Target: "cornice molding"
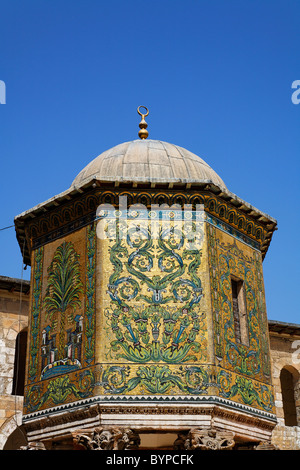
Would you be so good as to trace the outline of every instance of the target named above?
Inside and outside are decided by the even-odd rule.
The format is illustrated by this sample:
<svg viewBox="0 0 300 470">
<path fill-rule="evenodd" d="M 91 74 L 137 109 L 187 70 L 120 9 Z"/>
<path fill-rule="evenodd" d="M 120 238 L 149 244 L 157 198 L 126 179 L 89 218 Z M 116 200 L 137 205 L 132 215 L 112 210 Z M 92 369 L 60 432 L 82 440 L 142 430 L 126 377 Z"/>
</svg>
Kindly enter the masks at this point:
<svg viewBox="0 0 300 470">
<path fill-rule="evenodd" d="M 186 188 L 182 185 L 170 188 L 167 184 L 154 187 L 144 184 L 139 187 L 135 184 L 121 184 L 117 186 L 92 180 L 83 187 L 71 189 L 15 217 L 15 225 L 17 238 L 22 252 L 25 240 L 24 263 L 30 265 L 31 260 L 31 250 L 41 245 L 79 229 L 95 220 L 97 207 L 101 204 L 108 203 L 118 207 L 118 196 L 127 196 L 129 205 L 140 203 L 150 208 L 151 204 L 161 205 L 165 203 L 170 206 L 174 204 L 191 204 L 194 210 L 197 204 L 204 204 L 204 209 L 212 215 L 227 223 L 245 235 L 260 243 L 263 257 L 266 254 L 273 234 L 277 227 L 276 220 L 260 211 L 228 191 L 221 190 L 212 184 L 190 186 Z"/>
</svg>

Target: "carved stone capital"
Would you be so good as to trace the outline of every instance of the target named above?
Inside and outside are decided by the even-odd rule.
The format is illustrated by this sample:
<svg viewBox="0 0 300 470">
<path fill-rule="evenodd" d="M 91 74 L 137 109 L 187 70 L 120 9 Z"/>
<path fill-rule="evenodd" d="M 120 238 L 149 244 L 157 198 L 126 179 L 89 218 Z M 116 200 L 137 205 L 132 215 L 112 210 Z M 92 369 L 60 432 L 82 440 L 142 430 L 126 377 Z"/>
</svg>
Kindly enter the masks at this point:
<svg viewBox="0 0 300 470">
<path fill-rule="evenodd" d="M 189 432 L 187 431 L 181 431 L 177 433 L 177 438 L 173 444 L 174 450 L 185 450 L 188 448 L 189 444 L 188 436 Z"/>
<path fill-rule="evenodd" d="M 196 429 L 191 429 L 187 436 L 184 444 L 184 448 L 188 450 L 228 450 L 232 449 L 235 444 L 234 437 L 234 433 L 227 431 L 219 431 L 213 428 L 207 429 L 194 428 Z"/>
<path fill-rule="evenodd" d="M 138 449 L 140 442 L 140 437 L 136 432 L 130 429 L 114 427 L 110 428 L 98 427 L 91 431 L 87 430 L 83 430 L 73 433 L 73 438 L 75 447 L 81 446 L 88 450 L 125 450 Z"/>
</svg>

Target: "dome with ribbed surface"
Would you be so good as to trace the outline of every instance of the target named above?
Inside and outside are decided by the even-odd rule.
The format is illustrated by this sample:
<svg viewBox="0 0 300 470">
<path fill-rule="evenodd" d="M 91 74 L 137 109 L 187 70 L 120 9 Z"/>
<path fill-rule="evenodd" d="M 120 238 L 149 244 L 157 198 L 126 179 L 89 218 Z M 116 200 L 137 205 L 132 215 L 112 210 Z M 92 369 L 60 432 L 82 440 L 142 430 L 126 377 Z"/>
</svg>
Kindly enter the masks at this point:
<svg viewBox="0 0 300 470">
<path fill-rule="evenodd" d="M 214 170 L 201 158 L 189 151 L 176 145 L 157 140 L 136 140 L 120 144 L 102 153 L 86 166 L 78 175 L 74 180 L 71 186 L 80 187 L 92 179 L 103 181 L 147 183 L 213 183 L 221 189 L 226 189 L 226 185 Z"/>
</svg>

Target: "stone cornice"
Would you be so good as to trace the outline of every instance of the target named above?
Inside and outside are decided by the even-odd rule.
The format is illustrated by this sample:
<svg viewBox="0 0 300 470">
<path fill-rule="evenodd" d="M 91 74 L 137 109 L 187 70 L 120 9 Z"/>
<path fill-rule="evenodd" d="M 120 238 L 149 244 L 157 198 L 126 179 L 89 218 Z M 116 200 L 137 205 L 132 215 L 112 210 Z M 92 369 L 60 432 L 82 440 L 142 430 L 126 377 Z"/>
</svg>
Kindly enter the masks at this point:
<svg viewBox="0 0 300 470">
<path fill-rule="evenodd" d="M 34 241 L 40 237 L 42 244 L 71 232 L 91 222 L 95 216 L 98 205 L 105 202 L 114 205 L 118 204 L 117 198 L 120 193 L 128 196 L 128 205 L 138 202 L 145 205 L 154 204 L 190 204 L 194 207 L 198 204 L 204 204 L 205 210 L 239 230 L 246 235 L 260 242 L 262 255 L 266 254 L 273 234 L 277 227 L 276 220 L 255 208 L 227 190 L 221 189 L 213 184 L 197 184 L 190 183 L 186 184 L 130 183 L 119 183 L 102 182 L 92 179 L 79 188 L 72 187 L 66 191 L 54 197 L 15 217 L 15 225 L 17 238 L 22 252 L 25 240 L 24 262 L 30 266 L 31 251 L 34 246 Z"/>
<path fill-rule="evenodd" d="M 86 433 L 98 426 L 109 416 L 114 416 L 116 421 L 119 414 L 123 423 L 128 419 L 128 426 L 130 427 L 136 416 L 143 417 L 142 424 L 135 424 L 134 429 L 138 432 L 154 431 L 161 428 L 156 424 L 152 424 L 152 420 L 161 417 L 165 422 L 164 427 L 164 431 L 174 431 L 174 423 L 167 426 L 168 417 L 179 415 L 190 416 L 198 416 L 209 417 L 211 423 L 217 426 L 219 422 L 233 425 L 238 429 L 251 428 L 265 432 L 271 433 L 277 422 L 261 417 L 257 417 L 218 405 L 207 405 L 203 407 L 192 405 L 188 405 L 181 406 L 169 404 L 161 407 L 145 405 L 141 406 L 135 405 L 112 405 L 94 404 L 88 407 L 79 408 L 75 409 L 71 412 L 63 412 L 42 417 L 23 423 L 25 427 L 28 437 L 33 436 L 42 438 L 51 438 L 51 436 L 59 433 L 65 436 L 72 434 L 77 431 L 84 428 Z M 192 423 L 179 426 L 178 430 L 188 430 L 196 427 Z"/>
</svg>

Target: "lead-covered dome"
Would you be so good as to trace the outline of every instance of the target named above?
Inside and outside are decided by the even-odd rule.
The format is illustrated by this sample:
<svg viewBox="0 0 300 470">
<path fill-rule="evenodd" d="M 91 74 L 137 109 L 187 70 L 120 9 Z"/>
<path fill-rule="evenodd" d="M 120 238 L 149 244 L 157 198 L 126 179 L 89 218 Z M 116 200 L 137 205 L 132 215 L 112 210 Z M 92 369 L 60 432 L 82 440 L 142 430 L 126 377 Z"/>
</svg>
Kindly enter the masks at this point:
<svg viewBox="0 0 300 470">
<path fill-rule="evenodd" d="M 221 189 L 226 189 L 226 185 L 214 170 L 201 158 L 189 151 L 176 145 L 157 140 L 136 140 L 120 144 L 102 153 L 86 166 L 78 175 L 74 180 L 71 187 L 80 187 L 92 179 L 96 179 L 100 181 L 138 182 L 143 183 L 149 182 L 162 183 L 213 183 Z"/>
</svg>

